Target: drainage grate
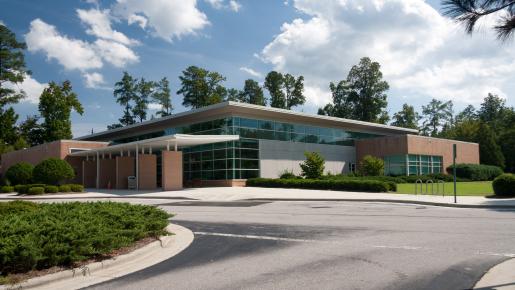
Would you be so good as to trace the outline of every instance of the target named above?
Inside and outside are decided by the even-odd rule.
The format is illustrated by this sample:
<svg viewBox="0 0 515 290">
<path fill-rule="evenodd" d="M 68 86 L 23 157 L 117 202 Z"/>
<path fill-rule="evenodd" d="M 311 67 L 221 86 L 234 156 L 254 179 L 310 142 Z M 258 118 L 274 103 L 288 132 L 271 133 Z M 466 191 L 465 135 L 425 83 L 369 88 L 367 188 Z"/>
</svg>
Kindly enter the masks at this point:
<svg viewBox="0 0 515 290">
<path fill-rule="evenodd" d="M 187 201 L 183 202 L 170 203 L 158 204 L 161 206 L 197 206 L 220 207 L 249 207 L 258 206 L 264 204 L 270 203 L 271 202 L 255 201 L 243 201 L 221 202 L 217 202 L 197 201 Z"/>
</svg>

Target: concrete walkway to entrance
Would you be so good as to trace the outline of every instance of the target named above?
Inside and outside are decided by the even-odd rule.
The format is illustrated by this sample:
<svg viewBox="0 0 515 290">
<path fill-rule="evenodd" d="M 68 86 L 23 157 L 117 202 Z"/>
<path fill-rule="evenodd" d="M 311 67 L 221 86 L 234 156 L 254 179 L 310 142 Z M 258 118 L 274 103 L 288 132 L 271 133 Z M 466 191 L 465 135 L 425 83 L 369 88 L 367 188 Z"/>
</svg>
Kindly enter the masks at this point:
<svg viewBox="0 0 515 290">
<path fill-rule="evenodd" d="M 454 198 L 451 196 L 412 195 L 388 193 L 347 192 L 339 191 L 272 188 L 249 187 L 207 187 L 205 188 L 191 188 L 175 191 L 142 191 L 120 190 L 106 190 L 90 189 L 88 193 L 68 194 L 62 194 L 35 196 L 17 196 L 13 194 L 0 194 L 0 200 L 4 199 L 52 199 L 75 198 L 112 198 L 175 199 L 179 200 L 184 199 L 192 199 L 202 201 L 224 201 L 247 200 L 313 200 L 358 201 L 381 202 L 408 203 L 423 204 L 430 205 L 467 207 L 478 208 L 504 208 L 515 209 L 515 198 L 507 199 L 494 199 L 482 197 L 468 196 L 457 196 L 458 203 L 454 205 Z"/>
</svg>

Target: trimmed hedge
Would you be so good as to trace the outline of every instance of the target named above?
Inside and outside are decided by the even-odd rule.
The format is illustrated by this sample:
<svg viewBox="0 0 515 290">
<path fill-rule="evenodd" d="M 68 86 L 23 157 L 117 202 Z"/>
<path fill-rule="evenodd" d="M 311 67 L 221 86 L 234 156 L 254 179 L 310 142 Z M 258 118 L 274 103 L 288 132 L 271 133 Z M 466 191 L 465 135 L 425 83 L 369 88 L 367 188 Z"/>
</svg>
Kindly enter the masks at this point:
<svg viewBox="0 0 515 290">
<path fill-rule="evenodd" d="M 502 196 L 515 196 L 515 175 L 513 174 L 503 174 L 497 177 L 496 177 L 492 183 L 495 195 Z"/>
<path fill-rule="evenodd" d="M 69 185 L 60 185 L 59 188 L 59 192 L 71 192 L 71 186 Z"/>
<path fill-rule="evenodd" d="M 72 192 L 83 192 L 84 190 L 84 186 L 79 184 L 71 184 L 69 185 L 70 187 Z"/>
<path fill-rule="evenodd" d="M 12 186 L 2 186 L 0 190 L 3 193 L 10 193 L 14 192 L 14 187 Z"/>
<path fill-rule="evenodd" d="M 30 187 L 28 190 L 27 194 L 32 195 L 39 195 L 45 193 L 45 188 L 43 187 L 39 187 L 35 186 L 37 187 Z"/>
<path fill-rule="evenodd" d="M 372 180 L 349 180 L 343 179 L 339 180 L 303 179 L 279 179 L 257 178 L 248 179 L 246 184 L 247 186 L 281 188 L 292 188 L 315 189 L 324 189 L 333 190 L 352 191 L 375 192 L 385 192 L 389 191 L 391 185 L 385 182 Z"/>
<path fill-rule="evenodd" d="M 45 193 L 57 193 L 59 190 L 60 189 L 56 186 L 52 185 L 48 185 L 44 187 L 44 188 Z"/>
<path fill-rule="evenodd" d="M 465 178 L 469 179 L 473 181 L 483 181 L 492 180 L 503 173 L 503 171 L 500 167 L 496 166 L 489 165 L 467 164 L 456 164 L 456 176 L 461 178 Z M 452 165 L 447 168 L 447 172 L 452 175 L 453 170 L 453 166 Z"/>
<path fill-rule="evenodd" d="M 39 270 L 56 266 L 62 266 L 67 267 L 76 265 L 76 262 L 93 258 L 101 258 L 114 250 L 131 245 L 136 241 L 148 237 L 157 237 L 167 233 L 163 230 L 168 224 L 169 214 L 153 206 L 141 205 L 132 205 L 127 203 L 105 202 L 84 203 L 78 202 L 64 203 L 39 204 L 27 202 L 17 201 L 15 202 L 0 203 L 0 271 L 2 275 L 26 272 L 34 269 Z"/>
<path fill-rule="evenodd" d="M 9 167 L 5 173 L 5 177 L 8 179 L 11 184 L 27 184 L 31 182 L 32 182 L 34 166 L 32 164 L 25 162 L 19 162 Z"/>
<path fill-rule="evenodd" d="M 38 182 L 44 183 L 52 185 L 58 185 L 65 180 L 72 179 L 75 175 L 73 168 L 65 161 L 58 158 L 49 158 L 42 161 L 34 167 L 33 175 L 33 179 Z"/>
</svg>

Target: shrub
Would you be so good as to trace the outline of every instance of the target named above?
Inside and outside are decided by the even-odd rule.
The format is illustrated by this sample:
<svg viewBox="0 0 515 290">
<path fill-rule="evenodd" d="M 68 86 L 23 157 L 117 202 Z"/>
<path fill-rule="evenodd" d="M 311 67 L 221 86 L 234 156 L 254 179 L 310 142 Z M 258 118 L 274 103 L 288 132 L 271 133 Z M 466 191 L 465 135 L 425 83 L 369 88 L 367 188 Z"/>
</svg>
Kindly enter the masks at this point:
<svg viewBox="0 0 515 290">
<path fill-rule="evenodd" d="M 19 194 L 24 194 L 28 193 L 28 191 L 30 187 L 27 185 L 23 185 L 19 184 L 21 185 L 15 185 L 14 187 L 14 191 L 18 193 Z"/>
<path fill-rule="evenodd" d="M 45 194 L 46 193 L 57 193 L 59 190 L 58 186 L 50 185 L 48 185 L 44 187 Z"/>
<path fill-rule="evenodd" d="M 12 186 L 2 186 L 1 188 L 1 192 L 4 193 L 10 193 L 14 191 L 14 187 Z"/>
<path fill-rule="evenodd" d="M 291 171 L 285 170 L 284 172 L 280 174 L 280 179 L 295 179 L 299 177 L 297 176 Z"/>
<path fill-rule="evenodd" d="M 146 237 L 156 237 L 165 234 L 164 229 L 168 224 L 169 214 L 155 207 L 144 205 L 133 205 L 126 203 L 105 202 L 85 203 L 76 202 L 68 203 L 37 204 L 17 201 L 17 202 L 0 203 L 0 258 L 0 271 L 3 275 L 13 273 L 20 273 L 35 269 L 39 270 L 55 266 L 67 267 L 76 265 L 77 262 L 89 259 L 102 257 L 117 249 L 131 245 L 136 241 Z"/>
<path fill-rule="evenodd" d="M 360 167 L 359 169 L 361 174 L 365 176 L 379 176 L 384 175 L 384 162 L 382 159 L 369 155 L 365 155 L 367 156 L 364 156 L 360 163 Z"/>
<path fill-rule="evenodd" d="M 60 185 L 59 188 L 59 192 L 71 192 L 71 188 L 70 185 Z"/>
<path fill-rule="evenodd" d="M 72 192 L 83 192 L 84 190 L 84 189 L 83 185 L 77 184 L 71 184 L 69 185 Z"/>
<path fill-rule="evenodd" d="M 497 177 L 496 177 L 492 183 L 495 195 L 502 196 L 515 196 L 515 175 L 513 174 L 503 174 Z"/>
<path fill-rule="evenodd" d="M 468 164 L 456 164 L 456 176 L 461 178 L 465 178 L 469 179 L 473 181 L 481 181 L 492 180 L 499 175 L 503 174 L 503 170 L 499 167 L 490 165 Z M 447 168 L 447 172 L 452 175 L 453 173 L 453 167 L 452 165 Z"/>
<path fill-rule="evenodd" d="M 31 187 L 29 188 L 27 193 L 30 195 L 39 195 L 44 193 L 45 192 L 45 188 L 43 187 Z"/>
<path fill-rule="evenodd" d="M 271 187 L 274 188 L 293 188 L 316 189 L 327 189 L 332 190 L 353 191 L 376 192 L 386 192 L 390 189 L 390 185 L 382 181 L 368 180 L 351 180 L 353 179 L 346 180 L 344 179 L 338 180 L 302 179 L 277 179 L 256 178 L 247 180 L 247 186 Z"/>
<path fill-rule="evenodd" d="M 11 184 L 27 184 L 31 182 L 32 181 L 33 173 L 34 166 L 32 164 L 25 162 L 20 162 L 16 164 L 15 164 L 8 168 L 5 174 L 5 177 L 9 180 Z"/>
<path fill-rule="evenodd" d="M 56 158 L 49 158 L 44 160 L 35 166 L 33 173 L 33 177 L 35 181 L 52 185 L 57 185 L 65 180 L 72 179 L 75 175 L 73 169 L 66 161 Z"/>
<path fill-rule="evenodd" d="M 304 154 L 306 158 L 306 160 L 302 163 L 300 165 L 302 172 L 302 176 L 303 176 L 309 179 L 315 179 L 320 178 L 323 174 L 323 173 L 325 166 L 325 161 L 323 157 L 317 152 L 305 152 Z"/>
</svg>

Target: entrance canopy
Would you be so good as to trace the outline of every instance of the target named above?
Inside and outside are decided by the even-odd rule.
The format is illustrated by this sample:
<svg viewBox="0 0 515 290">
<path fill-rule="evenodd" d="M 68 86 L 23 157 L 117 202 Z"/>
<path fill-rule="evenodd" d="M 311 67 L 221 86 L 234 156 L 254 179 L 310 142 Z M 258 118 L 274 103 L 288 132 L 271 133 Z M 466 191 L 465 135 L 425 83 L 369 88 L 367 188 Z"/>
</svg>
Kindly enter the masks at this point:
<svg viewBox="0 0 515 290">
<path fill-rule="evenodd" d="M 238 135 L 200 135 L 176 134 L 175 135 L 171 135 L 137 141 L 109 146 L 105 147 L 69 153 L 70 156 L 81 156 L 86 157 L 95 154 L 114 154 L 126 151 L 139 150 L 145 150 L 150 153 L 154 150 L 173 150 L 177 151 L 177 147 L 186 147 L 207 144 L 240 140 Z"/>
</svg>

